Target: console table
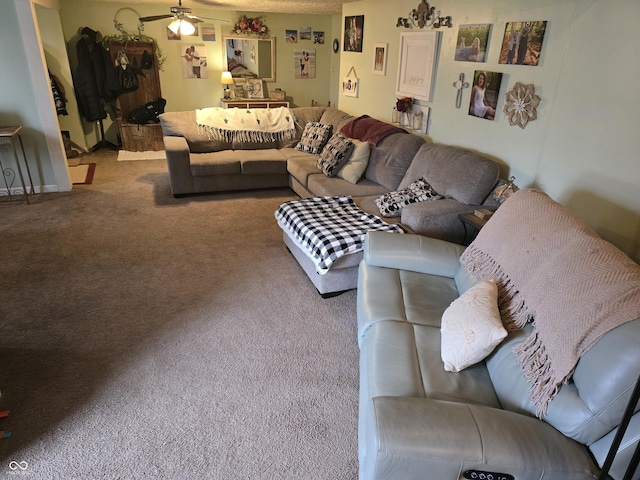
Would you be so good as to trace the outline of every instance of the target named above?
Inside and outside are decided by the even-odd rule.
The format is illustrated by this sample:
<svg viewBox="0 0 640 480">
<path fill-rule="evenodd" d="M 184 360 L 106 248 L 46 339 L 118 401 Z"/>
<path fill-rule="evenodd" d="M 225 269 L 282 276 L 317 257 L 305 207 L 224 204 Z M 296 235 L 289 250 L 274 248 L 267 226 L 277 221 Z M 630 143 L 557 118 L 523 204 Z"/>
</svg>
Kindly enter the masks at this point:
<svg viewBox="0 0 640 480">
<path fill-rule="evenodd" d="M 0 147 L 10 146 L 12 150 L 16 165 L 17 173 L 10 167 L 6 167 L 0 162 L 0 171 L 3 177 L 6 190 L 7 201 L 17 200 L 16 193 L 24 198 L 29 205 L 29 194 L 34 194 L 33 183 L 29 167 L 26 157 L 21 136 L 20 137 L 19 133 L 23 126 L 7 126 L 5 127 L 0 127 Z M 20 163 L 15 142 L 16 138 L 18 139 L 22 153 L 22 158 L 25 165 L 28 177 L 30 190 L 26 186 L 24 177 Z M 21 190 L 19 186 L 15 186 L 16 179 L 19 179 Z M 1 193 L 0 196 L 6 196 Z"/>
<path fill-rule="evenodd" d="M 237 99 L 224 99 L 220 99 L 222 108 L 268 108 L 289 107 L 289 102 L 285 101 L 265 99 L 243 99 L 245 98 Z"/>
</svg>

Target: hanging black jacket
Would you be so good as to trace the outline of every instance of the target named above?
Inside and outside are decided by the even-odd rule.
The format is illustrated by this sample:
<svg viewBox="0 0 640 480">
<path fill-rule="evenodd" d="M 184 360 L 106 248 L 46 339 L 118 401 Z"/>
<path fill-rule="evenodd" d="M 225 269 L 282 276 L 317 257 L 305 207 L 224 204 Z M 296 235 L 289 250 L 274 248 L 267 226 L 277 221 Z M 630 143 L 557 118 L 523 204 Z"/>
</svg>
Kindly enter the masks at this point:
<svg viewBox="0 0 640 480">
<path fill-rule="evenodd" d="M 73 77 L 75 91 L 80 112 L 84 119 L 90 122 L 96 121 L 106 118 L 105 105 L 114 103 L 120 91 L 115 72 L 108 53 L 100 43 L 96 41 L 97 33 L 85 26 L 76 47 L 78 65 Z"/>
</svg>

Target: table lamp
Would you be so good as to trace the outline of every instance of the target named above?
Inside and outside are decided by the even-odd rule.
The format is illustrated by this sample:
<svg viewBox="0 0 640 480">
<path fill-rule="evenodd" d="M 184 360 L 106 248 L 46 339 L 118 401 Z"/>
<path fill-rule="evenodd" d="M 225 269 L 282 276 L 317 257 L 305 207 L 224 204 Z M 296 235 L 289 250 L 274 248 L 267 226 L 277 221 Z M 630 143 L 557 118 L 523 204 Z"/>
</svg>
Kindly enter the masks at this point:
<svg viewBox="0 0 640 480">
<path fill-rule="evenodd" d="M 228 71 L 223 71 L 221 77 L 221 83 L 223 84 L 224 88 L 224 99 L 227 100 L 231 99 L 230 94 L 230 90 L 227 86 L 234 83 L 234 81 L 230 72 Z"/>
</svg>

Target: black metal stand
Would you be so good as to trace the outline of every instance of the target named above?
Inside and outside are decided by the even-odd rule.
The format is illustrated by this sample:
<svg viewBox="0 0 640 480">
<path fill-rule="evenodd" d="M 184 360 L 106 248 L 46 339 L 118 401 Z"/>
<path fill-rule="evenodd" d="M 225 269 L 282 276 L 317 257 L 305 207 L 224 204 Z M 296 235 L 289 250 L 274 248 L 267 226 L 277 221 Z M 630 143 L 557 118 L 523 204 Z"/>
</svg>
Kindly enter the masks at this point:
<svg viewBox="0 0 640 480">
<path fill-rule="evenodd" d="M 606 480 L 612 464 L 616 456 L 617 452 L 640 397 L 640 375 L 631 397 L 628 403 L 620 424 L 604 463 L 598 480 Z M 623 478 L 623 480 L 631 480 L 634 473 L 637 469 L 640 459 L 640 442 L 637 446 Z"/>
<path fill-rule="evenodd" d="M 105 139 L 105 136 L 103 124 L 103 120 L 99 120 L 98 123 L 100 131 L 101 136 L 101 140 L 92 147 L 90 151 L 92 153 L 102 148 L 108 148 L 114 150 L 119 150 L 119 147 Z"/>
</svg>

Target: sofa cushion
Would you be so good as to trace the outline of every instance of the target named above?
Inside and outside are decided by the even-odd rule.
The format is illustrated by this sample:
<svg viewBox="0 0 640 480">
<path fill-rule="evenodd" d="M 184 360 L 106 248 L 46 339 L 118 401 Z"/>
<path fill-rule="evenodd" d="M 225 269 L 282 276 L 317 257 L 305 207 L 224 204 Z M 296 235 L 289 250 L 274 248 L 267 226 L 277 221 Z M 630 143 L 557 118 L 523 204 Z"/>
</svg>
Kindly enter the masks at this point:
<svg viewBox="0 0 640 480">
<path fill-rule="evenodd" d="M 339 132 L 343 126 L 349 122 L 355 117 L 334 107 L 328 107 L 324 111 L 320 120 L 319 119 L 320 123 L 329 124 L 333 125 L 333 132 Z"/>
<path fill-rule="evenodd" d="M 497 299 L 498 293 L 495 281 L 491 280 L 486 280 L 477 283 L 451 304 L 443 314 L 441 326 L 441 354 L 445 370 L 451 372 L 458 372 L 485 359 L 508 334 L 501 321 Z"/>
<path fill-rule="evenodd" d="M 275 149 L 269 150 L 253 150 L 237 151 L 237 157 L 240 159 L 242 172 L 244 174 L 287 174 L 286 164 L 286 160 L 279 150 Z"/>
<path fill-rule="evenodd" d="M 403 208 L 408 205 L 425 201 L 441 199 L 443 197 L 436 192 L 423 178 L 421 178 L 402 190 L 394 191 L 386 193 L 379 197 L 376 201 L 380 214 L 386 217 L 395 217 L 400 216 Z"/>
<path fill-rule="evenodd" d="M 354 149 L 347 163 L 338 171 L 337 176 L 346 180 L 355 185 L 361 178 L 366 169 L 369 162 L 370 148 L 369 143 L 354 139 L 350 139 L 354 145 Z"/>
<path fill-rule="evenodd" d="M 227 150 L 231 150 L 232 146 L 231 142 L 214 139 L 203 129 L 198 126 L 196 122 L 195 109 L 190 111 L 174 112 L 167 112 L 159 116 L 162 130 L 164 136 L 177 136 L 184 137 L 187 141 L 191 153 L 203 153 Z"/>
<path fill-rule="evenodd" d="M 296 147 L 298 150 L 306 153 L 319 154 L 331 135 L 332 129 L 332 124 L 323 124 L 316 122 L 308 122 L 306 125 L 301 138 Z"/>
<path fill-rule="evenodd" d="M 341 178 L 335 177 L 327 177 L 316 170 L 316 174 L 309 175 L 307 183 L 307 188 L 317 196 L 337 196 L 348 195 L 354 197 L 374 195 L 378 196 L 388 191 L 385 188 L 367 179 L 363 179 L 355 185 Z"/>
<path fill-rule="evenodd" d="M 423 139 L 416 135 L 411 135 L 406 134 L 393 134 L 385 138 L 376 146 L 371 148 L 368 166 L 364 177 L 383 186 L 387 191 L 397 190 L 416 153 L 424 143 Z M 422 174 L 412 177 L 412 181 L 423 176 Z M 401 188 L 408 186 L 409 182 Z"/>
<path fill-rule="evenodd" d="M 190 156 L 190 167 L 192 175 L 196 177 L 204 176 L 208 176 L 237 174 L 241 174 L 241 163 L 238 152 L 229 150 L 228 151 L 201 153 L 192 153 Z"/>
<path fill-rule="evenodd" d="M 354 148 L 354 143 L 340 133 L 336 133 L 330 138 L 317 159 L 316 163 L 316 167 L 324 173 L 327 177 L 331 177 L 335 176 L 345 163 L 349 160 Z"/>
<path fill-rule="evenodd" d="M 290 140 L 283 141 L 281 147 L 284 148 L 291 148 L 295 147 L 301 138 L 306 125 L 309 122 L 319 122 L 323 114 L 327 107 L 298 107 L 290 109 L 295 118 L 295 128 L 296 132 L 294 138 Z"/>
<path fill-rule="evenodd" d="M 497 181 L 499 173 L 499 166 L 494 162 L 487 158 L 467 150 L 451 146 L 428 143 L 421 145 L 398 188 L 404 188 L 417 178 L 423 177 L 443 196 L 453 198 L 465 204 L 478 205 L 488 196 Z"/>
</svg>

